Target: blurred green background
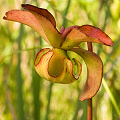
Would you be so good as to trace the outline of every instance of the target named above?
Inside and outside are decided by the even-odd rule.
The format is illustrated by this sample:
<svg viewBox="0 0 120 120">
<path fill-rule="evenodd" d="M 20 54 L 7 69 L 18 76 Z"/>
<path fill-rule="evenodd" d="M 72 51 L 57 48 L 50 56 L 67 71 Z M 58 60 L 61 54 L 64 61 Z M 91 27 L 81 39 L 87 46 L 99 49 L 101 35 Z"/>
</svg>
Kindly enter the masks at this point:
<svg viewBox="0 0 120 120">
<path fill-rule="evenodd" d="M 34 5 L 40 7 L 48 9 L 52 13 L 56 20 L 58 31 L 63 24 L 66 28 L 73 25 L 80 25 L 88 24 L 93 25 L 101 29 L 110 36 L 114 43 L 113 47 L 108 47 L 96 44 L 93 44 L 93 48 L 94 52 L 98 54 L 101 58 L 103 62 L 104 66 L 103 81 L 101 87 L 99 91 L 95 97 L 93 97 L 93 120 L 119 120 L 116 118 L 120 117 L 120 0 L 25 0 L 27 1 L 19 0 L 0 0 L 0 120 L 86 120 L 87 101 L 81 102 L 78 99 L 87 77 L 86 67 L 83 61 L 81 59 L 82 67 L 82 73 L 79 80 L 76 82 L 68 85 L 56 84 L 51 83 L 41 78 L 36 72 L 34 68 L 34 63 L 35 57 L 38 51 L 43 48 L 49 46 L 38 34 L 29 27 L 18 23 L 3 20 L 2 18 L 6 12 L 12 9 L 21 9 L 21 4 L 26 3 Z M 79 46 L 87 50 L 86 43 L 83 43 Z"/>
</svg>

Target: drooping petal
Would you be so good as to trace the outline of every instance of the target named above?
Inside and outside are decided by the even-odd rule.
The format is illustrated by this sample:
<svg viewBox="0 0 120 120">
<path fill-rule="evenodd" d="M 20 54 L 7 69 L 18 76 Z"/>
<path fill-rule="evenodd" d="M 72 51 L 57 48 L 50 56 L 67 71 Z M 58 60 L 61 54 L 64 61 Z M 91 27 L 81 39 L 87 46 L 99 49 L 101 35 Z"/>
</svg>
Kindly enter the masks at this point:
<svg viewBox="0 0 120 120">
<path fill-rule="evenodd" d="M 72 29 L 69 30 L 69 32 L 66 32 L 68 33 L 63 36 L 67 36 L 66 37 L 63 43 L 62 44 L 61 48 L 64 49 L 70 49 L 76 46 L 77 45 L 78 45 L 82 42 L 92 42 L 106 45 L 111 46 L 113 45 L 113 43 L 109 36 L 104 33 L 103 31 L 98 28 L 93 27 L 93 26 L 88 25 L 84 25 L 79 27 L 77 26 L 74 27 L 73 25 Z M 63 35 L 64 33 L 65 33 L 64 31 Z"/>
<path fill-rule="evenodd" d="M 83 58 L 86 64 L 87 68 L 87 80 L 85 84 L 84 89 L 83 89 L 81 94 L 79 100 L 83 101 L 83 100 L 91 98 L 96 94 L 100 87 L 102 81 L 103 65 L 101 60 L 99 56 L 96 54 L 92 52 L 85 50 L 84 50 L 80 48 L 72 48 L 71 51 L 73 51 L 79 55 Z"/>
<path fill-rule="evenodd" d="M 57 83 L 68 84 L 76 81 L 79 77 L 81 73 L 81 68 L 82 70 L 80 62 L 76 60 L 75 63 L 76 63 L 79 70 L 79 71 L 75 76 L 74 78 L 73 71 L 73 66 L 72 62 L 68 59 L 63 51 L 64 50 L 60 50 L 60 52 L 57 48 L 54 52 L 54 50 L 49 51 L 45 53 L 44 50 L 40 51 L 37 56 L 35 60 L 35 65 L 35 68 L 38 74 L 42 77 L 49 81 Z M 59 53 L 59 59 L 57 54 L 57 53 Z M 36 61 L 40 61 L 38 62 L 36 62 Z M 46 54 L 43 54 L 44 53 Z"/>
<path fill-rule="evenodd" d="M 16 10 L 13 10 L 6 12 L 5 17 L 4 15 L 3 19 L 8 20 L 9 20 L 22 23 L 26 25 L 27 25 L 32 28 L 39 34 L 41 34 L 39 35 L 43 38 L 50 44 L 45 34 L 41 25 L 37 19 L 33 14 L 28 11 Z"/>
<path fill-rule="evenodd" d="M 54 23 L 53 21 L 53 17 L 52 19 L 51 14 L 49 15 L 48 11 L 47 13 L 46 11 L 48 10 L 41 11 L 41 8 L 38 8 L 34 6 L 26 4 L 23 4 L 22 7 L 32 13 L 38 20 L 41 25 L 46 36 L 52 46 L 55 47 L 59 48 L 61 44 L 62 40 L 62 35 L 57 31 L 56 26 L 52 23 Z M 47 16 L 48 14 L 49 16 Z"/>
<path fill-rule="evenodd" d="M 81 25 L 79 29 L 84 33 L 90 37 L 92 37 L 96 38 L 100 41 L 106 45 L 111 46 L 113 46 L 113 42 L 110 37 L 106 34 L 100 29 L 96 27 L 89 25 L 83 25 L 82 27 Z"/>
<path fill-rule="evenodd" d="M 75 47 L 75 46 L 80 44 L 82 42 L 96 42 L 101 44 L 103 43 L 98 40 L 98 39 L 90 37 L 86 37 L 88 36 L 86 35 L 77 28 L 73 28 L 70 33 L 66 36 L 66 38 L 61 47 L 63 49 L 69 49 Z"/>
<path fill-rule="evenodd" d="M 21 6 L 27 10 L 28 7 L 28 11 L 30 6 L 32 10 L 36 12 L 42 16 L 43 16 L 47 19 L 52 23 L 55 28 L 56 26 L 56 22 L 54 18 L 50 12 L 46 9 L 36 7 L 32 5 L 26 4 L 22 4 Z"/>
</svg>

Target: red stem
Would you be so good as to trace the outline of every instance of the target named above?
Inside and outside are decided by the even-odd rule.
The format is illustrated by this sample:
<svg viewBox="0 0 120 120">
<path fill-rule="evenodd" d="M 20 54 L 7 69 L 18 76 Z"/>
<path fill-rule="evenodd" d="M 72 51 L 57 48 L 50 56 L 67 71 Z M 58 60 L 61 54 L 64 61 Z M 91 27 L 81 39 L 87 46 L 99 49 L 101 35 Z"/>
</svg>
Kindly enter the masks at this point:
<svg viewBox="0 0 120 120">
<path fill-rule="evenodd" d="M 88 47 L 88 51 L 92 51 L 91 52 L 93 51 L 92 47 L 92 43 L 91 42 L 87 42 Z"/>
<path fill-rule="evenodd" d="M 92 98 L 91 98 L 87 100 L 87 120 L 92 120 Z"/>
<path fill-rule="evenodd" d="M 92 120 L 92 98 L 91 98 L 87 100 L 87 120 Z M 92 43 L 91 42 L 87 42 L 88 47 L 88 51 L 92 51 L 90 52 L 94 51 L 92 49 Z"/>
</svg>

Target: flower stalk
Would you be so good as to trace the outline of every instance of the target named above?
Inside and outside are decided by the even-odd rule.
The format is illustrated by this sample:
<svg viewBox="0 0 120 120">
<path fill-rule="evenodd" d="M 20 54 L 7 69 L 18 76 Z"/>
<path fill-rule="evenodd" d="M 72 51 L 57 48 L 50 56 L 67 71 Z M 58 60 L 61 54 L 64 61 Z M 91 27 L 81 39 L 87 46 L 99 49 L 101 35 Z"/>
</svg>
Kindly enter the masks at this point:
<svg viewBox="0 0 120 120">
<path fill-rule="evenodd" d="M 91 98 L 87 100 L 87 120 L 92 120 L 92 98 Z M 92 51 L 91 52 L 93 51 L 92 44 L 91 42 L 87 42 L 88 47 L 88 51 Z"/>
<path fill-rule="evenodd" d="M 87 120 L 92 120 L 92 98 L 91 98 L 87 100 Z"/>
</svg>

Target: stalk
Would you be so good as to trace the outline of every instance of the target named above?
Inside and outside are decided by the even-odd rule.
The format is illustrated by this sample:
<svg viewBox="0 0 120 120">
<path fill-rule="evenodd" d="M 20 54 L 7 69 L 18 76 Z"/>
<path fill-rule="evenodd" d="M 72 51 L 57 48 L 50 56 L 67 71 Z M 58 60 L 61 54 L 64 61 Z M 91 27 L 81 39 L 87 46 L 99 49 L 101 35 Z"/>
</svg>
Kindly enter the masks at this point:
<svg viewBox="0 0 120 120">
<path fill-rule="evenodd" d="M 87 120 L 92 120 L 92 98 L 91 98 L 87 100 Z"/>
<path fill-rule="evenodd" d="M 92 120 L 92 98 L 91 98 L 87 100 L 87 120 Z M 92 43 L 91 42 L 87 42 L 88 47 L 88 51 L 92 51 L 91 52 L 93 51 L 92 47 Z"/>
</svg>

